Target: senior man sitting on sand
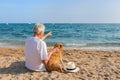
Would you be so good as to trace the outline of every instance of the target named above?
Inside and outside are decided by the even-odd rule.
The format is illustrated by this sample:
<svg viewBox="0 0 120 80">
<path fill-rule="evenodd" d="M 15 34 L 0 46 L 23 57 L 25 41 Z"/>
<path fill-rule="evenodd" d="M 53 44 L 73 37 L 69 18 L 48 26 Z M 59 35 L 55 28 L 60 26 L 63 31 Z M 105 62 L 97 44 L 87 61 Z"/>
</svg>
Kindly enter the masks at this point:
<svg viewBox="0 0 120 80">
<path fill-rule="evenodd" d="M 28 37 L 26 40 L 25 45 L 25 67 L 33 71 L 46 71 L 45 64 L 47 64 L 47 62 L 48 62 L 51 55 L 53 53 L 59 49 L 57 48 L 50 49 L 52 50 L 48 52 L 47 49 L 46 43 L 43 41 L 45 38 L 53 34 L 50 33 L 52 32 L 50 32 L 45 35 L 44 36 L 45 26 L 42 24 L 35 24 L 34 29 L 33 27 L 33 31 L 34 35 L 32 37 Z"/>
</svg>

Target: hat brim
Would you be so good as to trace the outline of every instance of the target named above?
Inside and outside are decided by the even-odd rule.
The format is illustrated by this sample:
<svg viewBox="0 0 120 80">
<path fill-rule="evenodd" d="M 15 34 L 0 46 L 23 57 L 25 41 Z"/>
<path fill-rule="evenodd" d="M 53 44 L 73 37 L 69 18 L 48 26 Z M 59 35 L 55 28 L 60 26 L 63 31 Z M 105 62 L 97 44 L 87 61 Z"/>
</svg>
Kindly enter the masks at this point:
<svg viewBox="0 0 120 80">
<path fill-rule="evenodd" d="M 72 73 L 77 72 L 81 69 L 79 67 L 75 67 L 77 68 L 73 70 L 68 70 L 66 66 L 65 65 L 64 70 L 67 72 L 74 72 Z"/>
</svg>

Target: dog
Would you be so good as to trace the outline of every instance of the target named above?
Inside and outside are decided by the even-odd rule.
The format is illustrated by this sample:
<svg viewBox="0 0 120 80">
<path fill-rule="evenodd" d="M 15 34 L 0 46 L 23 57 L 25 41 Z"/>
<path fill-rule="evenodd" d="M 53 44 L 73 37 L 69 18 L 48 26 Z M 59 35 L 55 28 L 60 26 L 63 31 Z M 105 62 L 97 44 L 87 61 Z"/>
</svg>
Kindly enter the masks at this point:
<svg viewBox="0 0 120 80">
<path fill-rule="evenodd" d="M 46 66 L 47 71 L 49 72 L 53 71 L 64 72 L 63 67 L 64 66 L 62 58 L 62 51 L 63 45 L 60 43 L 58 43 L 53 46 L 58 48 L 58 51 L 57 51 L 51 55 L 51 56 Z"/>
</svg>

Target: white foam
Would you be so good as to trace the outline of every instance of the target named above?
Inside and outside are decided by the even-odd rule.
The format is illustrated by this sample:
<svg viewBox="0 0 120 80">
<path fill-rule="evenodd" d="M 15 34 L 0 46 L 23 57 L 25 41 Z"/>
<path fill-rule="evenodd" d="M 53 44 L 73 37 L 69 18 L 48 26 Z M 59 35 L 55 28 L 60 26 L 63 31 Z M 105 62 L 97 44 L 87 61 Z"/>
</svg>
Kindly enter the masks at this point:
<svg viewBox="0 0 120 80">
<path fill-rule="evenodd" d="M 85 44 L 79 44 L 73 43 L 64 44 L 67 46 L 78 46 L 76 47 L 81 46 L 87 46 L 87 44 L 83 43 Z"/>
<path fill-rule="evenodd" d="M 120 50 L 120 47 L 67 47 L 70 49 L 82 49 L 91 50 L 89 49 L 94 50 Z"/>
</svg>

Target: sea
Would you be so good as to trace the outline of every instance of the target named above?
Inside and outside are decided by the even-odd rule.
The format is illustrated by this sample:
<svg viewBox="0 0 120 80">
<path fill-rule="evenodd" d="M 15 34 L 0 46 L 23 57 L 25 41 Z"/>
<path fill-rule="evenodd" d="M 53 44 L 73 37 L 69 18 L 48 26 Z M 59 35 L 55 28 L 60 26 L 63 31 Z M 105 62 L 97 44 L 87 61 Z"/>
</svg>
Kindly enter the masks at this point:
<svg viewBox="0 0 120 80">
<path fill-rule="evenodd" d="M 110 23 L 44 23 L 44 24 L 46 27 L 45 34 L 49 32 L 53 33 L 52 34 L 52 36 L 50 36 L 45 39 L 45 43 L 46 42 L 48 47 L 52 47 L 55 43 L 62 43 L 65 48 L 69 48 L 88 49 L 107 49 L 120 50 L 120 24 Z M 25 46 L 25 41 L 27 37 L 33 36 L 32 30 L 35 24 L 36 23 L 0 23 L 0 47 L 11 47 L 24 48 Z"/>
</svg>

